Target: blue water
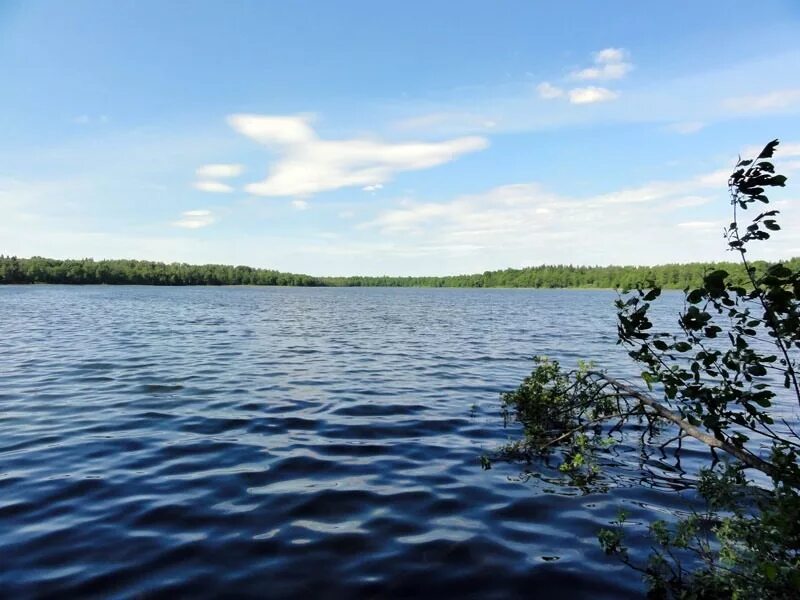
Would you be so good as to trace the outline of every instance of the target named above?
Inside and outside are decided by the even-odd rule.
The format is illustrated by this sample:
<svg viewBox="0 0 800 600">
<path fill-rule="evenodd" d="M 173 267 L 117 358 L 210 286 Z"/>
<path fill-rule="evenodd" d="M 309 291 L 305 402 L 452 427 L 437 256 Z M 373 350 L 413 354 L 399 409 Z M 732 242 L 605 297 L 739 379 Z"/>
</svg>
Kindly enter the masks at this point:
<svg viewBox="0 0 800 600">
<path fill-rule="evenodd" d="M 613 292 L 604 291 L 6 286 L 0 295 L 0 595 L 188 596 L 251 595 L 274 597 L 552 597 L 620 598 L 642 594 L 640 577 L 600 551 L 595 534 L 624 508 L 641 521 L 685 507 L 680 473 L 657 457 L 633 457 L 619 462 L 607 492 L 575 489 L 545 465 L 524 466 L 498 463 L 489 471 L 480 470 L 479 457 L 516 434 L 504 428 L 497 395 L 515 387 L 530 370 L 532 354 L 549 354 L 569 363 L 592 357 L 621 377 L 637 374 L 616 342 Z M 667 294 L 662 313 L 677 314 L 680 296 Z"/>
</svg>

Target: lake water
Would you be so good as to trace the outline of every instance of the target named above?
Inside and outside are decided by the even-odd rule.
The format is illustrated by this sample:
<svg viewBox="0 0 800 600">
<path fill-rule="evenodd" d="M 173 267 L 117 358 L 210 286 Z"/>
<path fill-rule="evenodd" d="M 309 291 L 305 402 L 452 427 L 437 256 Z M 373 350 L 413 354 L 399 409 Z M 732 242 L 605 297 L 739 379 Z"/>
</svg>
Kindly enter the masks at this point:
<svg viewBox="0 0 800 600">
<path fill-rule="evenodd" d="M 613 291 L 405 289 L 204 288 L 0 286 L 0 591 L 4 595 L 248 595 L 307 598 L 444 596 L 617 598 L 642 594 L 640 576 L 601 553 L 595 535 L 624 507 L 636 521 L 686 508 L 679 471 L 657 457 L 622 457 L 606 492 L 570 488 L 553 469 L 534 464 L 523 478 L 521 465 L 501 464 L 482 471 L 478 459 L 516 433 L 503 428 L 498 393 L 514 388 L 530 370 L 532 354 L 549 354 L 569 363 L 592 357 L 618 376 L 634 376 L 637 372 L 616 342 Z M 661 313 L 676 315 L 681 295 L 665 294 Z M 697 460 L 690 449 L 682 460 Z"/>
</svg>

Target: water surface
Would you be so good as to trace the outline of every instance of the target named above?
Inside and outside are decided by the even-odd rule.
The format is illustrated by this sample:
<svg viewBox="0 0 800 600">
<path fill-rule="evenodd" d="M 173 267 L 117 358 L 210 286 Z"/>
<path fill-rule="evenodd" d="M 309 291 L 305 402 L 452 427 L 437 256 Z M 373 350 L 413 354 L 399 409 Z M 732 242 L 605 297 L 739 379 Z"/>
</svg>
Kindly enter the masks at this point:
<svg viewBox="0 0 800 600">
<path fill-rule="evenodd" d="M 641 594 L 640 577 L 600 552 L 595 535 L 623 507 L 644 520 L 685 506 L 678 474 L 645 457 L 662 476 L 638 480 L 623 469 L 607 493 L 570 487 L 542 467 L 521 479 L 521 466 L 501 464 L 482 472 L 477 458 L 508 438 L 499 413 L 498 392 L 514 388 L 530 370 L 532 354 L 548 354 L 569 362 L 593 357 L 619 375 L 636 375 L 616 341 L 613 291 L 531 290 L 79 287 L 57 286 L 0 286 L 0 591 L 5 595 L 73 594 L 124 597 L 180 594 L 206 596 L 228 594 L 280 597 L 396 597 L 426 595 L 504 597 L 511 595 L 617 598 Z M 680 296 L 667 294 L 663 314 L 677 313 Z"/>
</svg>

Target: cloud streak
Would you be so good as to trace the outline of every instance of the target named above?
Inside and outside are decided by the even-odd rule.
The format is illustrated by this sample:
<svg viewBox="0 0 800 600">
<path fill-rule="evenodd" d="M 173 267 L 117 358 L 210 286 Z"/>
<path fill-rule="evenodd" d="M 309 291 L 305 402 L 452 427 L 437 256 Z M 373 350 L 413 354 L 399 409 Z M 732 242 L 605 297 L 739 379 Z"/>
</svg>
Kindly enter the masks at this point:
<svg viewBox="0 0 800 600">
<path fill-rule="evenodd" d="M 574 72 L 569 76 L 573 79 L 581 81 L 597 81 L 616 80 L 624 78 L 634 67 L 631 63 L 626 61 L 627 53 L 624 49 L 618 48 L 607 48 L 596 52 L 593 56 L 594 66 L 583 69 Z"/>
<path fill-rule="evenodd" d="M 548 100 L 553 99 L 559 98 L 564 96 L 564 90 L 546 81 L 539 84 L 536 89 L 540 98 Z"/>
<path fill-rule="evenodd" d="M 725 257 L 724 246 L 714 232 L 721 233 L 726 217 L 726 183 L 730 168 L 726 167 L 681 180 L 654 181 L 641 185 L 584 197 L 574 197 L 556 193 L 535 182 L 500 186 L 481 193 L 462 196 L 446 202 L 419 202 L 402 199 L 394 209 L 383 211 L 358 226 L 359 230 L 380 232 L 382 239 L 417 248 L 440 248 L 430 256 L 467 256 L 464 261 L 475 266 L 485 262 L 486 268 L 569 262 L 586 264 L 588 256 L 597 264 L 643 264 L 673 261 L 719 260 Z M 797 220 L 787 213 L 784 220 L 788 227 Z"/>
<path fill-rule="evenodd" d="M 571 89 L 568 94 L 569 102 L 573 104 L 590 104 L 610 101 L 616 99 L 619 95 L 618 93 L 603 87 L 591 86 L 586 87 Z"/>
<path fill-rule="evenodd" d="M 233 178 L 241 175 L 245 168 L 239 164 L 209 164 L 199 167 L 196 171 L 197 178 L 206 179 Z"/>
<path fill-rule="evenodd" d="M 181 219 L 172 223 L 176 227 L 188 229 L 197 229 L 209 226 L 215 222 L 215 219 L 210 210 L 192 210 L 181 213 Z"/>
<path fill-rule="evenodd" d="M 319 137 L 311 125 L 312 118 L 306 115 L 290 116 L 277 116 L 246 114 L 237 114 L 229 117 L 228 122 L 235 131 L 267 147 L 278 155 L 264 180 L 248 184 L 244 189 L 251 194 L 261 196 L 308 196 L 321 192 L 354 186 L 363 187 L 386 183 L 399 172 L 431 168 L 454 160 L 462 155 L 484 149 L 489 145 L 485 138 L 476 136 L 462 137 L 440 142 L 410 142 L 394 143 L 371 139 L 324 140 Z"/>
<path fill-rule="evenodd" d="M 231 186 L 222 182 L 212 181 L 198 181 L 193 183 L 194 188 L 200 191 L 212 193 L 232 193 L 235 189 Z"/>
<path fill-rule="evenodd" d="M 729 98 L 723 102 L 725 107 L 736 112 L 755 113 L 778 111 L 785 109 L 800 108 L 800 89 L 785 89 L 762 94 Z"/>
</svg>

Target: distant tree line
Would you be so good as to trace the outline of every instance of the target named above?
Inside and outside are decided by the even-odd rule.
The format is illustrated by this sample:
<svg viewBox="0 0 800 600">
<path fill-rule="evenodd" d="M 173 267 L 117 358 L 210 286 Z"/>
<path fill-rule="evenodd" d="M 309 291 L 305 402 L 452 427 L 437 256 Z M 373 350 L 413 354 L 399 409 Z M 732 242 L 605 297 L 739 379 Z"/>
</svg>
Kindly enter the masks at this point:
<svg viewBox="0 0 800 600">
<path fill-rule="evenodd" d="M 317 278 L 265 269 L 256 269 L 245 266 L 171 264 L 134 260 L 64 260 L 35 257 L 27 259 L 0 256 L 0 283 L 101 284 L 124 284 L 174 286 L 197 285 L 242 285 L 319 286 L 324 284 Z"/>
<path fill-rule="evenodd" d="M 176 286 L 195 285 L 331 286 L 336 287 L 460 287 L 464 288 L 497 287 L 526 288 L 630 288 L 639 283 L 651 283 L 662 288 L 682 289 L 701 285 L 705 274 L 718 269 L 727 271 L 733 283 L 745 283 L 748 279 L 742 265 L 733 262 L 668 264 L 649 267 L 637 266 L 592 266 L 550 265 L 485 272 L 480 274 L 433 277 L 396 277 L 384 276 L 318 277 L 243 266 L 217 265 L 197 265 L 131 260 L 63 260 L 38 257 L 22 258 L 0 255 L 0 284 L 120 284 Z M 790 269 L 800 269 L 800 257 L 783 262 Z M 752 264 L 761 273 L 770 265 L 761 260 Z"/>
</svg>

